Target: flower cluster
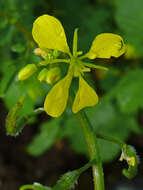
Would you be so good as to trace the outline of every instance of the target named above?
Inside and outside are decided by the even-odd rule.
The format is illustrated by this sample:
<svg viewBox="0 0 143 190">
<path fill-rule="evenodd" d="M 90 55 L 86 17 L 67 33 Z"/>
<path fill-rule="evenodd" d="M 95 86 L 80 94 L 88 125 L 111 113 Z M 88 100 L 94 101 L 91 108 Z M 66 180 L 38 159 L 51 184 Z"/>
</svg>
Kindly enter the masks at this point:
<svg viewBox="0 0 143 190">
<path fill-rule="evenodd" d="M 77 92 L 73 103 L 72 108 L 73 113 L 76 113 L 82 109 L 89 106 L 95 106 L 98 102 L 98 97 L 95 91 L 88 84 L 83 77 L 85 72 L 89 72 L 91 68 L 95 68 L 100 69 L 107 70 L 107 68 L 97 65 L 89 63 L 82 61 L 86 58 L 90 59 L 101 58 L 120 57 L 125 51 L 125 46 L 122 38 L 118 35 L 110 33 L 104 33 L 99 35 L 94 39 L 90 49 L 84 56 L 80 50 L 79 52 L 77 46 L 78 36 L 78 29 L 75 29 L 74 33 L 73 42 L 73 49 L 72 54 L 67 42 L 66 36 L 62 25 L 59 20 L 52 16 L 48 15 L 42 15 L 36 19 L 33 25 L 32 34 L 35 41 L 39 47 L 35 50 L 35 54 L 40 55 L 46 60 L 42 62 L 41 61 L 41 65 L 46 66 L 50 64 L 54 65 L 53 63 L 65 63 L 69 64 L 67 75 L 62 79 L 57 82 L 50 91 L 47 96 L 44 103 L 44 109 L 49 116 L 55 117 L 59 117 L 64 111 L 66 107 L 68 99 L 69 94 L 69 90 L 73 77 L 79 77 L 79 87 Z M 60 72 L 57 66 L 55 66 L 56 68 L 53 67 L 54 70 L 49 72 L 46 67 L 39 73 L 38 78 L 41 81 L 45 80 L 48 81 L 49 76 L 52 76 L 53 81 L 58 78 Z M 67 54 L 68 58 L 66 59 L 57 59 L 59 52 Z M 30 63 L 31 71 L 27 69 L 29 74 L 28 77 L 31 76 L 36 69 L 33 64 Z M 20 71 L 19 76 L 19 80 L 23 80 L 21 76 L 23 75 L 26 79 L 24 68 Z"/>
</svg>

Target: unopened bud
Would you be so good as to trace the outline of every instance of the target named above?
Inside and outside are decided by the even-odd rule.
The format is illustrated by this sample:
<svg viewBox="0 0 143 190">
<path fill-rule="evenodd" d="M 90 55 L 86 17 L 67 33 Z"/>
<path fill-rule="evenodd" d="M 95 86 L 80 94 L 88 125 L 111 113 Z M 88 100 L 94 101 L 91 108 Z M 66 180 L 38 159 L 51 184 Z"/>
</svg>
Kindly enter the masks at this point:
<svg viewBox="0 0 143 190">
<path fill-rule="evenodd" d="M 25 80 L 32 76 L 37 70 L 37 68 L 35 64 L 29 64 L 27 65 L 19 71 L 18 76 L 18 80 Z"/>
<path fill-rule="evenodd" d="M 48 69 L 45 68 L 41 70 L 38 76 L 38 80 L 41 82 L 45 80 L 46 80 L 46 78 L 48 73 Z"/>
<path fill-rule="evenodd" d="M 34 54 L 40 56 L 42 56 L 45 60 L 47 56 L 47 52 L 40 48 L 36 48 L 34 51 Z"/>
<path fill-rule="evenodd" d="M 35 50 L 33 51 L 35 55 L 41 56 L 42 50 L 39 48 L 35 48 L 37 49 L 33 49 Z"/>
<path fill-rule="evenodd" d="M 61 73 L 61 71 L 59 67 L 53 67 L 55 68 L 51 68 L 48 72 L 47 74 L 46 81 L 47 83 L 51 84 L 55 82 L 60 79 Z"/>
<path fill-rule="evenodd" d="M 56 58 L 59 56 L 59 51 L 57 50 L 53 50 L 53 57 Z"/>
</svg>

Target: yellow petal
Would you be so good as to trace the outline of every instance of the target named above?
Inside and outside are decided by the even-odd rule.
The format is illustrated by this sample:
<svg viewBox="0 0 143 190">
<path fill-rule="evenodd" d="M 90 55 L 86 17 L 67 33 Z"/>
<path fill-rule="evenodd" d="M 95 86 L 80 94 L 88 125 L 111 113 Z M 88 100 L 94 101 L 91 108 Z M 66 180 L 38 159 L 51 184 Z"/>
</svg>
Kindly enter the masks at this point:
<svg viewBox="0 0 143 190">
<path fill-rule="evenodd" d="M 91 59 L 98 58 L 110 58 L 111 56 L 116 57 L 118 57 L 122 55 L 125 51 L 125 46 L 123 40 L 120 35 L 109 33 L 102 33 L 104 34 L 99 34 L 94 40 L 88 53 L 87 52 L 87 57 Z"/>
<path fill-rule="evenodd" d="M 63 26 L 62 25 L 59 20 L 52 16 L 48 15 L 43 15 L 39 17 L 35 20 L 35 21 L 33 25 L 32 33 L 34 40 L 38 43 L 39 47 L 43 48 L 54 49 L 58 50 L 62 52 L 67 53 L 69 52 L 69 49 L 66 38 Z"/>
<path fill-rule="evenodd" d="M 68 75 L 58 82 L 51 90 L 48 94 L 45 100 L 44 104 L 44 108 L 47 114 L 53 117 L 59 117 L 64 111 L 66 107 L 69 93 L 69 88 L 71 83 L 72 77 L 72 75 L 68 74 Z"/>
<path fill-rule="evenodd" d="M 86 82 L 81 76 L 79 79 L 79 88 L 74 101 L 72 108 L 73 113 L 76 113 L 85 107 L 92 106 L 96 105 L 98 102 L 98 97 L 96 93 Z"/>
</svg>

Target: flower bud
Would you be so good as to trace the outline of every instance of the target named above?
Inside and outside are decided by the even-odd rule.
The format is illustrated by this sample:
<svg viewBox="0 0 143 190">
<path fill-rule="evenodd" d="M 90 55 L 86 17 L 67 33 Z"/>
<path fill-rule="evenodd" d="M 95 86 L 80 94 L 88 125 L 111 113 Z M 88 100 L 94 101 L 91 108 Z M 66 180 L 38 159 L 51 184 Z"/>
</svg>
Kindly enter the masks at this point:
<svg viewBox="0 0 143 190">
<path fill-rule="evenodd" d="M 48 73 L 48 69 L 45 68 L 41 70 L 38 76 L 38 80 L 41 82 L 47 79 L 46 78 L 46 77 Z"/>
<path fill-rule="evenodd" d="M 41 56 L 41 54 L 42 50 L 39 48 L 35 48 L 37 49 L 33 49 L 35 50 L 33 51 L 35 55 Z"/>
<path fill-rule="evenodd" d="M 52 52 L 54 58 L 57 58 L 59 55 L 59 51 L 57 50 L 53 50 L 53 54 Z"/>
<path fill-rule="evenodd" d="M 25 80 L 32 76 L 37 70 L 37 68 L 35 64 L 29 64 L 27 65 L 19 71 L 18 76 L 18 80 Z"/>
<path fill-rule="evenodd" d="M 47 52 L 44 50 L 40 48 L 36 48 L 35 50 L 34 48 L 34 54 L 40 56 L 42 56 L 45 60 L 47 56 Z"/>
<path fill-rule="evenodd" d="M 51 84 L 59 80 L 59 79 L 61 75 L 61 71 L 59 67 L 56 67 L 52 68 L 48 71 L 46 79 L 46 82 L 49 84 Z"/>
</svg>

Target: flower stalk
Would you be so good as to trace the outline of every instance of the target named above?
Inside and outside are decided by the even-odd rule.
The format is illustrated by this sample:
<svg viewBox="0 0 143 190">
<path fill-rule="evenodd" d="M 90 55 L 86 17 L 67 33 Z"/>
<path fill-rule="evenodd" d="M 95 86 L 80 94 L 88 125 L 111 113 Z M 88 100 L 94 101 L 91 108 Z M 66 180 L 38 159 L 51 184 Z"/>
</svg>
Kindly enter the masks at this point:
<svg viewBox="0 0 143 190">
<path fill-rule="evenodd" d="M 95 163 L 92 167 L 93 176 L 94 186 L 94 190 L 104 190 L 104 176 L 103 171 L 101 158 L 96 136 L 93 132 L 91 124 L 87 117 L 86 113 L 82 110 L 75 115 L 79 122 L 83 131 L 83 133 L 85 137 L 88 147 L 90 158 L 91 160 L 94 159 L 96 160 L 96 165 Z"/>
</svg>

